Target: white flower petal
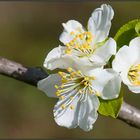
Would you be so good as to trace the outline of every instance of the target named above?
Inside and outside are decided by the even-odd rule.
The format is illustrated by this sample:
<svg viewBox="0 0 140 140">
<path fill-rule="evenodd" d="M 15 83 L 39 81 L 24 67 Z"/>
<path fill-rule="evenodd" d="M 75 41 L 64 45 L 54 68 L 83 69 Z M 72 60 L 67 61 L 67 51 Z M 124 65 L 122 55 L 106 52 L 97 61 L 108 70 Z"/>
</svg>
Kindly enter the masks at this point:
<svg viewBox="0 0 140 140">
<path fill-rule="evenodd" d="M 75 31 L 73 32 L 77 31 L 78 32 L 82 30 L 82 26 L 81 23 L 77 22 L 79 21 L 74 20 L 71 20 L 67 21 L 67 22 L 62 24 L 64 28 L 65 31 L 70 33 L 71 31 Z"/>
<path fill-rule="evenodd" d="M 120 75 L 122 80 L 124 84 L 128 85 L 132 85 L 132 84 L 128 78 L 128 70 L 121 72 Z"/>
<path fill-rule="evenodd" d="M 99 100 L 96 95 L 88 95 L 87 100 L 85 102 L 81 102 L 80 104 L 80 108 L 78 117 L 79 127 L 85 131 L 90 131 L 93 127 L 93 125 L 97 119 L 98 115 L 97 111 L 99 107 L 100 103 Z"/>
<path fill-rule="evenodd" d="M 60 35 L 59 39 L 62 43 L 66 45 L 68 43 L 75 37 L 69 34 L 71 33 L 63 31 L 64 32 Z"/>
<path fill-rule="evenodd" d="M 127 85 L 130 90 L 135 93 L 140 93 L 140 86 L 133 85 L 128 78 L 128 74 L 130 67 L 136 65 L 140 63 L 140 37 L 135 37 L 137 38 L 132 39 L 129 44 L 129 48 L 128 46 L 124 46 L 121 48 L 119 50 L 115 57 L 115 60 L 114 58 L 112 66 L 115 71 L 119 72 L 122 79 L 123 83 Z"/>
<path fill-rule="evenodd" d="M 108 61 L 112 55 L 115 55 L 116 51 L 116 43 L 114 39 L 110 38 L 107 42 L 106 41 L 104 45 L 99 47 L 99 49 L 98 47 L 90 58 L 90 60 L 96 63 L 106 64 L 107 61 L 108 63 Z"/>
<path fill-rule="evenodd" d="M 134 65 L 140 62 L 140 37 L 138 37 L 134 39 L 130 42 L 130 46 L 129 47 L 127 46 L 126 45 L 121 48 L 120 48 L 115 57 L 115 58 L 112 63 L 112 67 L 115 71 L 119 72 L 123 81 L 126 85 L 132 85 L 129 80 L 128 77 L 129 68 Z"/>
<path fill-rule="evenodd" d="M 65 104 L 67 100 L 68 101 L 70 100 L 69 97 L 65 97 L 67 98 L 63 100 L 65 101 L 61 100 L 60 99 L 56 105 L 55 104 L 54 113 L 54 117 L 56 118 L 54 118 L 57 124 L 64 127 L 71 128 L 75 128 L 78 124 L 78 119 L 79 103 L 79 98 L 77 95 L 70 104 L 64 109 L 61 108 L 61 105 Z M 70 108 L 71 105 L 75 108 L 73 109 Z M 70 94 L 73 95 L 73 93 Z"/>
<path fill-rule="evenodd" d="M 75 35 L 78 34 L 82 33 L 83 31 L 84 33 L 84 30 L 82 26 L 78 21 L 74 20 L 70 20 L 67 22 L 62 24 L 64 28 L 64 30 L 62 34 L 61 34 L 59 39 L 60 39 L 61 42 L 65 44 L 71 41 L 74 37 L 72 34 L 71 36 L 71 32 L 74 32 Z"/>
<path fill-rule="evenodd" d="M 57 98 L 56 93 L 56 88 L 55 90 L 54 85 L 61 85 L 61 77 L 57 74 L 52 74 L 50 75 L 46 78 L 42 80 L 40 80 L 37 84 L 37 88 L 42 91 L 49 97 L 53 97 Z"/>
<path fill-rule="evenodd" d="M 53 70 L 57 68 L 64 69 L 68 68 L 69 67 L 74 66 L 74 59 L 72 55 L 68 55 L 64 53 L 65 47 L 61 46 L 60 46 L 56 48 L 55 48 L 49 52 L 49 53 L 46 58 L 44 63 L 44 67 L 45 67 L 50 70 Z"/>
<path fill-rule="evenodd" d="M 117 73 L 111 69 L 97 69 L 93 70 L 93 73 L 95 77 L 95 80 L 93 80 L 92 85 L 94 89 L 98 92 L 99 92 L 100 95 L 102 99 L 113 99 L 118 97 L 119 95 L 121 84 L 121 80 L 119 75 L 117 74 L 119 73 Z"/>
<path fill-rule="evenodd" d="M 87 73 L 88 73 L 92 70 L 94 69 L 92 68 L 95 68 L 103 66 L 102 63 L 98 63 L 90 61 L 91 60 L 87 57 L 81 57 L 83 58 L 75 57 L 73 55 L 74 65 L 70 67 L 74 68 L 76 70 L 80 70 L 83 74 L 87 75 Z"/>
<path fill-rule="evenodd" d="M 122 46 L 124 47 L 120 48 L 116 55 L 114 61 L 113 59 L 112 65 L 113 69 L 118 72 L 128 72 L 128 70 L 130 67 L 130 66 L 134 64 L 136 60 L 135 54 L 132 54 L 132 50 L 131 48 L 127 46 Z"/>
<path fill-rule="evenodd" d="M 101 64 L 93 62 L 90 61 L 88 57 L 84 57 L 80 58 L 79 57 L 72 54 L 66 54 L 64 53 L 65 47 L 61 46 L 60 46 L 56 48 L 55 48 L 49 52 L 49 53 L 46 58 L 44 62 L 44 67 L 50 70 L 53 70 L 57 68 L 64 69 L 68 69 L 66 68 L 71 67 L 76 70 L 80 70 L 85 73 L 90 70 L 94 68 L 95 67 L 100 67 L 102 66 L 102 62 Z"/>
<path fill-rule="evenodd" d="M 92 15 L 89 19 L 88 24 L 88 30 L 91 31 L 94 37 L 94 41 L 96 42 L 100 42 L 104 40 L 108 36 L 111 25 L 111 21 L 114 15 L 114 12 L 111 6 L 109 5 L 104 4 L 100 6 L 102 7 L 100 8 L 98 8 L 93 11 Z"/>
<path fill-rule="evenodd" d="M 130 85 L 128 85 L 129 90 L 135 93 L 139 94 L 140 92 L 140 86 Z"/>
<path fill-rule="evenodd" d="M 132 57 L 135 53 L 135 57 L 137 57 L 137 58 L 140 62 L 140 37 L 135 37 L 137 38 L 132 39 L 129 44 L 129 48 L 130 48 L 132 52 L 133 50 L 133 55 L 131 51 Z"/>
<path fill-rule="evenodd" d="M 132 40 L 131 41 L 129 45 L 129 47 L 125 45 L 126 46 L 121 47 L 117 53 L 114 60 L 113 61 L 112 66 L 115 71 L 120 72 L 129 71 L 127 70 L 131 67 L 130 66 L 134 65 L 138 62 L 140 62 L 140 37 L 138 37 Z"/>
<path fill-rule="evenodd" d="M 82 99 L 80 102 L 80 96 L 77 96 L 76 93 L 76 91 L 72 91 L 69 95 L 68 93 L 64 100 L 59 100 L 57 104 L 55 106 L 54 111 L 54 115 L 56 123 L 61 126 L 69 128 L 74 128 L 78 126 L 85 131 L 87 131 L 91 130 L 93 126 L 92 126 L 93 124 L 96 120 L 98 116 L 97 110 L 98 110 L 100 103 L 96 95 L 89 95 L 88 93 L 86 100 L 83 101 Z M 73 101 L 70 100 L 70 96 L 74 96 L 74 94 L 76 95 Z M 67 105 L 65 109 L 62 109 L 61 106 L 63 105 Z M 73 107 L 73 109 L 70 108 L 71 104 Z"/>
</svg>

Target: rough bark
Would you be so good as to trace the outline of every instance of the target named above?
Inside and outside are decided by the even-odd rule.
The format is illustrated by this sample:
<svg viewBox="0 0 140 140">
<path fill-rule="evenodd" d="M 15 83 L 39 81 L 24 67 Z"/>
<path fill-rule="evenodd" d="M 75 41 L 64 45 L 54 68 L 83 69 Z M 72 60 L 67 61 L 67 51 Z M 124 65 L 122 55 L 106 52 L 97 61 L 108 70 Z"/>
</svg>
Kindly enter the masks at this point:
<svg viewBox="0 0 140 140">
<path fill-rule="evenodd" d="M 0 57 L 0 74 L 2 74 L 13 78 L 18 80 L 23 81 L 26 83 L 36 86 L 38 81 L 48 76 L 48 75 L 42 68 L 38 67 L 33 68 L 25 67 L 20 64 L 7 59 L 3 58 Z"/>
</svg>

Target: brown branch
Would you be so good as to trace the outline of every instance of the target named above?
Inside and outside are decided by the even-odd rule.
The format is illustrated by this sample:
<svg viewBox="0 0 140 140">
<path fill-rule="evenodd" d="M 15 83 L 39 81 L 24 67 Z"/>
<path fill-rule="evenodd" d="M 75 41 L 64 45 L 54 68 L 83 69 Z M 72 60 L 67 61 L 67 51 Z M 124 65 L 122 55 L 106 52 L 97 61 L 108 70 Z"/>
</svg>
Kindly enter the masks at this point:
<svg viewBox="0 0 140 140">
<path fill-rule="evenodd" d="M 121 108 L 118 118 L 119 119 L 125 122 L 130 125 L 140 129 L 140 110 L 130 105 L 125 102 L 124 101 L 121 107 Z"/>
<path fill-rule="evenodd" d="M 48 75 L 44 70 L 38 67 L 34 68 L 31 68 L 25 67 L 20 64 L 4 58 L 0 58 L 0 74 L 11 77 L 12 78 L 19 80 L 34 86 L 37 86 L 37 82 L 42 79 L 46 78 Z M 125 102 L 123 102 L 118 118 L 119 119 L 130 125 L 140 129 L 140 110 L 130 105 Z"/>
<path fill-rule="evenodd" d="M 36 86 L 38 81 L 48 76 L 48 75 L 44 70 L 39 67 L 33 68 L 25 67 L 20 64 L 10 60 L 3 58 L 0 57 L 0 74 L 8 76 L 18 80 L 23 81 L 26 83 Z"/>
</svg>

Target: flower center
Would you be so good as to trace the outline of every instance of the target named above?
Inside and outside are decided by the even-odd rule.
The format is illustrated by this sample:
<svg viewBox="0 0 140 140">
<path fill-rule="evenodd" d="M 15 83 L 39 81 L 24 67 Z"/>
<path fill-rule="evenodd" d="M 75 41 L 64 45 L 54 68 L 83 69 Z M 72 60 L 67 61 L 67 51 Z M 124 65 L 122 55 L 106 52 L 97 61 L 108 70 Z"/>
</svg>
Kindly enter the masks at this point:
<svg viewBox="0 0 140 140">
<path fill-rule="evenodd" d="M 128 77 L 130 81 L 133 85 L 140 86 L 140 64 L 135 65 L 131 66 L 128 73 Z"/>
<path fill-rule="evenodd" d="M 61 76 L 61 80 L 62 84 L 58 86 L 59 85 L 55 85 L 56 90 L 57 88 L 56 94 L 60 99 L 64 99 L 67 95 L 67 97 L 69 96 L 69 97 L 71 101 L 74 97 L 75 96 L 79 96 L 80 98 L 82 94 L 84 96 L 86 94 L 92 94 L 96 92 L 93 89 L 91 82 L 91 81 L 96 79 L 95 78 L 94 76 L 86 76 L 81 73 L 81 71 L 76 71 L 69 67 L 68 70 L 67 68 L 68 73 L 62 72 L 61 71 L 57 73 Z M 71 94 L 75 89 L 75 94 L 71 96 L 68 95 L 65 94 Z M 64 103 L 62 106 L 63 110 L 65 107 Z M 71 109 L 74 109 L 72 108 L 74 107 L 70 106 Z"/>
<path fill-rule="evenodd" d="M 93 34 L 92 36 L 91 32 L 86 32 L 74 35 L 76 34 L 73 32 L 71 32 L 71 35 L 75 37 L 70 41 L 70 42 L 66 44 L 66 48 L 67 47 L 65 51 L 66 54 L 72 54 L 70 53 L 75 52 L 78 56 L 82 57 L 80 56 L 87 56 L 93 53 L 93 50 L 91 46 L 92 46 L 91 43 L 93 38 Z"/>
</svg>

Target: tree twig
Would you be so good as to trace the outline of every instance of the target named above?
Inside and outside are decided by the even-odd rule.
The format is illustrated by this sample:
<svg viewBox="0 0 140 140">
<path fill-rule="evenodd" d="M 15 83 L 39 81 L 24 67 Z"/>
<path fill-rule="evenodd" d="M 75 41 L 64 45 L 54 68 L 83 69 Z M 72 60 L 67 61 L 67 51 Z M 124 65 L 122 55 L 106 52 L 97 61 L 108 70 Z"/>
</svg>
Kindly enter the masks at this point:
<svg viewBox="0 0 140 140">
<path fill-rule="evenodd" d="M 33 68 L 25 67 L 18 63 L 4 58 L 0 57 L 0 74 L 8 76 L 18 80 L 23 81 L 26 83 L 36 86 L 38 81 L 42 79 L 43 79 L 49 75 L 43 70 L 43 69 L 39 67 Z"/>
<path fill-rule="evenodd" d="M 19 80 L 34 86 L 37 86 L 37 82 L 42 79 L 46 78 L 48 75 L 42 68 L 38 67 L 33 68 L 25 67 L 22 65 L 16 62 L 9 60 L 5 58 L 0 57 L 0 74 L 11 77 L 12 78 Z M 123 102 L 118 118 L 119 119 L 128 124 L 132 126 L 140 129 L 140 110 L 130 105 L 125 102 Z"/>
<path fill-rule="evenodd" d="M 125 122 L 130 125 L 140 129 L 140 110 L 132 106 L 125 102 L 122 103 L 124 104 L 122 104 L 120 112 L 118 118 L 119 119 Z"/>
</svg>

